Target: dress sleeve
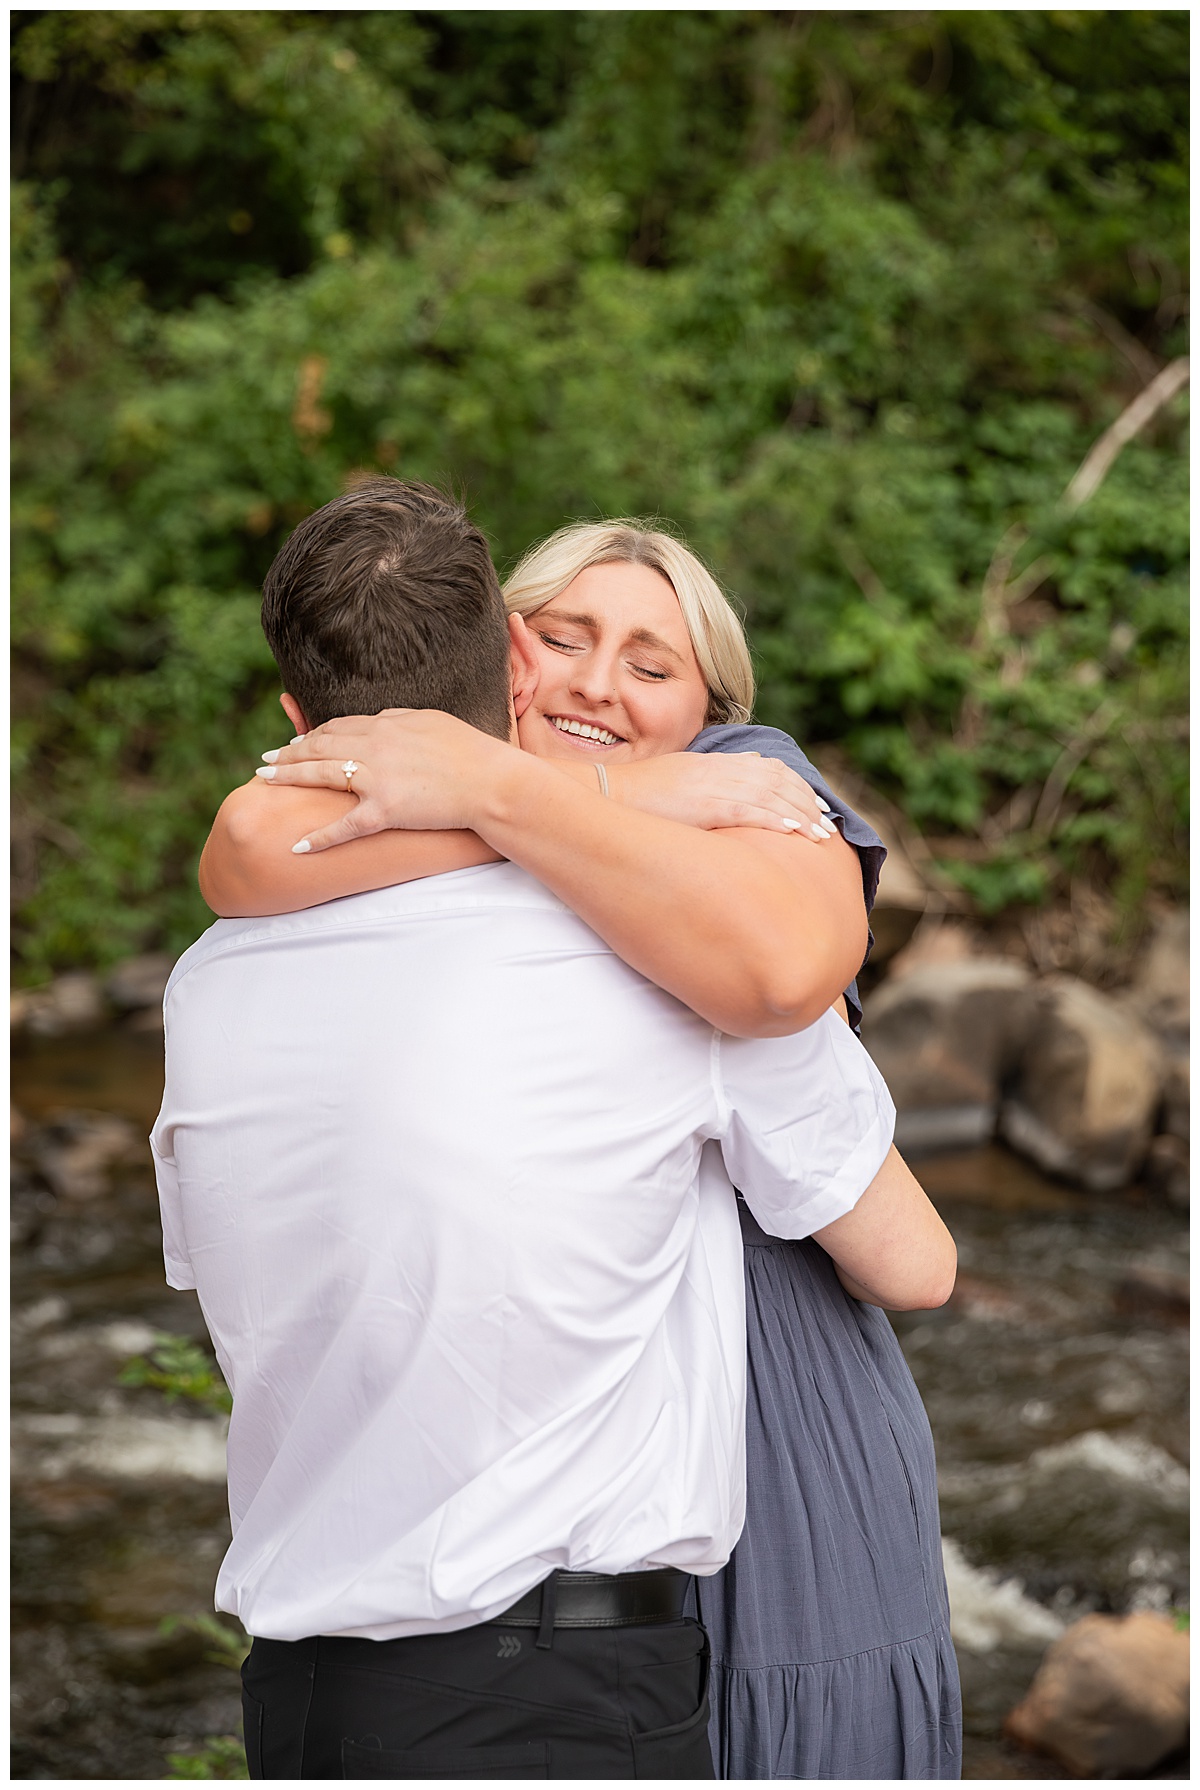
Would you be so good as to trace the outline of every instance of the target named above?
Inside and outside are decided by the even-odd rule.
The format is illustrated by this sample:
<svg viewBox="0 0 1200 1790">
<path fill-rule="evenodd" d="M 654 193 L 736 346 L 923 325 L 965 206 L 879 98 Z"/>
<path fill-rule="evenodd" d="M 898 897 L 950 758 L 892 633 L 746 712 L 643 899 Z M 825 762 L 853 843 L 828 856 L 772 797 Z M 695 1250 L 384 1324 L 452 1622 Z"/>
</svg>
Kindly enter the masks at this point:
<svg viewBox="0 0 1200 1790">
<path fill-rule="evenodd" d="M 878 834 L 828 785 L 795 741 L 787 734 L 776 728 L 749 723 L 718 725 L 703 730 L 687 749 L 693 752 L 755 753 L 787 763 L 825 800 L 844 837 L 857 851 L 862 875 L 864 898 L 868 917 L 873 909 L 886 850 Z M 856 982 L 845 991 L 853 1030 L 858 1033 L 862 1015 Z M 875 941 L 869 933 L 865 964 Z"/>
<path fill-rule="evenodd" d="M 793 1239 L 804 1238 L 850 1211 L 880 1170 L 892 1142 L 896 1112 L 883 1078 L 862 1045 L 834 1014 L 828 1012 L 802 1032 L 784 1038 L 753 1040 L 718 1035 L 714 1041 L 714 1089 L 721 1118 L 720 1141 L 728 1173 L 760 1225 L 771 1235 Z"/>
</svg>

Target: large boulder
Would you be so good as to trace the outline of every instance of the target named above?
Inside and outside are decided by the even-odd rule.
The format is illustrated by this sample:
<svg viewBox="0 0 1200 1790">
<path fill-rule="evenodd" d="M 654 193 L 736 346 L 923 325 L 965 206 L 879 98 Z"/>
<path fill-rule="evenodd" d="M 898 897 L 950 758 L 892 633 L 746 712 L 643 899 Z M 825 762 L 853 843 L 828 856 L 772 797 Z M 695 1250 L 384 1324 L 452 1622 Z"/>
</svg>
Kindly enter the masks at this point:
<svg viewBox="0 0 1200 1790">
<path fill-rule="evenodd" d="M 1151 1191 L 1164 1197 L 1169 1204 L 1185 1211 L 1190 1210 L 1190 1146 L 1187 1140 L 1176 1135 L 1165 1133 L 1154 1138 L 1141 1171 L 1141 1180 Z"/>
<path fill-rule="evenodd" d="M 1135 966 L 1127 999 L 1150 1028 L 1174 1054 L 1186 1054 L 1189 1031 L 1189 977 L 1190 939 L 1189 916 L 1186 909 L 1178 909 L 1158 920 L 1148 947 Z"/>
<path fill-rule="evenodd" d="M 106 1020 L 108 1011 L 99 983 L 89 972 L 67 972 L 41 989 L 17 991 L 10 999 L 10 1028 L 14 1031 L 26 1030 L 38 1037 L 56 1037 L 97 1027 Z"/>
<path fill-rule="evenodd" d="M 113 1113 L 81 1111 L 55 1111 L 44 1125 L 25 1142 L 24 1151 L 57 1196 L 68 1201 L 88 1201 L 106 1194 L 113 1170 L 143 1160 L 145 1147 L 137 1128 L 127 1119 Z"/>
<path fill-rule="evenodd" d="M 986 1141 L 995 1129 L 1002 1083 L 1013 1070 L 1025 1044 L 1034 1004 L 1033 980 L 1024 965 L 1004 958 L 969 957 L 956 960 L 919 962 L 908 974 L 890 979 L 871 995 L 865 1006 L 863 1038 L 889 1086 L 898 1111 L 897 1147 L 914 1153 L 943 1148 L 967 1147 Z"/>
<path fill-rule="evenodd" d="M 109 974 L 105 983 L 105 992 L 114 1006 L 123 1011 L 161 1007 L 166 985 L 176 960 L 168 953 L 148 953 L 123 960 Z"/>
<path fill-rule="evenodd" d="M 922 919 L 930 911 L 940 911 L 940 904 L 900 842 L 886 830 L 886 823 L 873 817 L 869 823 L 875 827 L 887 849 L 871 919 L 874 942 L 872 961 L 876 967 L 890 959 L 907 945 Z"/>
<path fill-rule="evenodd" d="M 1146 1157 L 1161 1096 L 1164 1067 L 1160 1045 L 1130 1008 L 1073 977 L 1057 977 L 1039 987 L 1019 1069 L 1000 1113 L 1000 1133 L 1011 1146 L 1043 1168 L 1095 1191 L 1107 1191 L 1128 1183 Z"/>
<path fill-rule="evenodd" d="M 1004 1731 L 1020 1745 L 1055 1758 L 1076 1776 L 1106 1779 L 1126 1775 L 1143 1775 L 1184 1744 L 1188 1726 L 1189 1651 L 1187 1638 L 1162 1616 L 1143 1611 L 1124 1617 L 1089 1614 L 1049 1647 L 1027 1695 L 1008 1717 Z"/>
<path fill-rule="evenodd" d="M 1162 1195 L 1173 1205 L 1185 1210 L 1190 1207 L 1190 1058 L 1186 1055 L 1169 1054 L 1172 1040 L 1168 1037 L 1162 1089 L 1162 1102 L 1158 1117 L 1159 1134 L 1152 1139 L 1146 1160 L 1141 1169 L 1141 1179 L 1152 1191 Z"/>
</svg>

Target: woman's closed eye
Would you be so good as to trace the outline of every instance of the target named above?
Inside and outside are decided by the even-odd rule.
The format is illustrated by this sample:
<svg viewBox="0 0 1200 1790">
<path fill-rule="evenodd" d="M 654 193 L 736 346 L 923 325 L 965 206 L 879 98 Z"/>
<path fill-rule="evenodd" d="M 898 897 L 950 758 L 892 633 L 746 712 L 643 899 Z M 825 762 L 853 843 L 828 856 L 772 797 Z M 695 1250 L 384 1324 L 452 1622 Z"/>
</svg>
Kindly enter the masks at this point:
<svg viewBox="0 0 1200 1790">
<path fill-rule="evenodd" d="M 543 630 L 536 630 L 538 637 L 546 647 L 565 653 L 576 655 L 587 650 L 589 642 L 568 640 L 551 634 Z M 641 678 L 658 683 L 666 682 L 672 675 L 670 671 L 629 660 L 628 669 Z"/>
</svg>

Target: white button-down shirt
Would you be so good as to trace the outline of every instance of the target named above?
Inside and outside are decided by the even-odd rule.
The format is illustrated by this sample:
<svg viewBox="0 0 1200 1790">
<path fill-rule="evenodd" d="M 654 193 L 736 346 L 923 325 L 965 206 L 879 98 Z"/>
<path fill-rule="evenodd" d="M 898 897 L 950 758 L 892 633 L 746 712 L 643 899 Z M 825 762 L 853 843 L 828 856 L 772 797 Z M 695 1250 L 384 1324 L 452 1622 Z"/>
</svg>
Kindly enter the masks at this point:
<svg viewBox="0 0 1200 1790">
<path fill-rule="evenodd" d="M 383 1638 L 462 1628 L 495 1616 L 555 1568 L 615 1573 L 664 1564 L 707 1575 L 725 1563 L 743 1525 L 745 1336 L 740 1236 L 730 1175 L 766 1230 L 801 1238 L 849 1210 L 882 1165 L 895 1117 L 885 1086 L 857 1040 L 834 1015 L 792 1038 L 753 1042 L 724 1037 L 620 961 L 581 921 L 516 866 L 469 869 L 275 918 L 219 922 L 178 962 L 167 992 L 167 1090 L 154 1133 L 169 1284 L 196 1288 L 234 1403 L 228 1450 L 233 1541 L 218 1577 L 217 1602 L 255 1635 L 288 1640 L 320 1633 Z"/>
</svg>

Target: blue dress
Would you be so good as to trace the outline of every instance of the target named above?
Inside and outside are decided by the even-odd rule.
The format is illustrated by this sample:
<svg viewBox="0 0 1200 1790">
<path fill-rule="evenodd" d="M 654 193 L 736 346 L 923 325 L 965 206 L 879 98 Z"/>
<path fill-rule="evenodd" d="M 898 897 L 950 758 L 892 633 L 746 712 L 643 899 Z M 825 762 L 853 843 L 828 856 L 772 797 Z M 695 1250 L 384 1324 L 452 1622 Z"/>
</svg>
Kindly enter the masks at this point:
<svg viewBox="0 0 1200 1790">
<path fill-rule="evenodd" d="M 819 1245 L 771 1238 L 740 1205 L 745 1256 L 748 1345 L 747 1518 L 741 1539 L 722 1573 L 696 1582 L 697 1607 L 712 1644 L 712 1743 L 717 1776 L 736 1779 L 957 1779 L 961 1774 L 961 1703 L 941 1558 L 935 1462 L 928 1418 L 886 1314 L 847 1295 Z M 859 851 L 869 911 L 885 853 L 877 835 L 829 790 L 792 739 L 775 729 L 746 725 L 706 729 L 690 747 L 697 751 L 753 751 L 788 762 L 829 802 L 845 836 Z M 856 990 L 850 990 L 851 1018 L 861 1017 Z"/>
</svg>

